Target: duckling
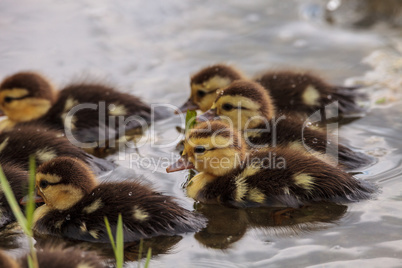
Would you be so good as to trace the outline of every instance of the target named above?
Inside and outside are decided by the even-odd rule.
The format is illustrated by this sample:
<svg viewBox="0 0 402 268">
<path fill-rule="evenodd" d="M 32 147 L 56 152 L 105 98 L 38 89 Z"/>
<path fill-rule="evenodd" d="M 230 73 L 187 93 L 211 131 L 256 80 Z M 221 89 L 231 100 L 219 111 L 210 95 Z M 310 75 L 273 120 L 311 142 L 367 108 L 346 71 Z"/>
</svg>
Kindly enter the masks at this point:
<svg viewBox="0 0 402 268">
<path fill-rule="evenodd" d="M 308 122 L 303 123 L 298 120 L 284 115 L 277 114 L 272 99 L 266 90 L 260 85 L 255 82 L 244 80 L 237 80 L 219 93 L 211 109 L 199 117 L 199 121 L 213 118 L 217 115 L 243 132 L 248 145 L 253 148 L 257 148 L 263 146 L 280 146 L 291 147 L 305 153 L 309 151 L 316 154 L 320 154 L 329 161 L 339 163 L 340 167 L 350 170 L 365 166 L 372 162 L 371 158 L 363 153 L 355 152 L 348 148 L 334 141 L 334 138 L 327 134 L 324 130 L 312 127 Z"/>
<path fill-rule="evenodd" d="M 301 154 L 297 151 L 287 148 L 267 148 L 256 151 L 247 151 L 242 135 L 221 121 L 201 122 L 188 135 L 185 142 L 185 147 L 181 159 L 174 164 L 167 168 L 167 173 L 184 169 L 195 168 L 199 173 L 190 180 L 186 188 L 188 196 L 203 203 L 218 203 L 230 206 L 241 207 L 266 205 L 271 206 L 278 206 L 297 207 L 318 201 L 352 202 L 369 198 L 375 191 L 375 187 L 367 182 L 357 180 L 351 175 L 312 156 Z"/>
<path fill-rule="evenodd" d="M 0 133 L 0 164 L 9 163 L 15 163 L 20 165 L 26 170 L 28 170 L 29 158 L 31 155 L 35 156 L 37 166 L 56 157 L 61 156 L 67 156 L 79 159 L 89 165 L 96 175 L 112 170 L 115 166 L 114 164 L 106 160 L 95 157 L 85 152 L 81 149 L 71 144 L 64 134 L 55 130 L 47 129 L 40 125 L 28 125 L 26 126 L 20 126 L 12 130 Z"/>
<path fill-rule="evenodd" d="M 124 238 L 126 242 L 163 235 L 171 236 L 180 233 L 196 231 L 205 226 L 205 220 L 202 216 L 193 213 L 179 206 L 172 197 L 161 194 L 135 180 L 126 181 L 118 183 L 107 182 L 98 184 L 93 174 L 83 162 L 69 157 L 58 157 L 41 165 L 37 171 L 36 178 L 37 202 L 44 202 L 44 205 L 34 211 L 34 232 L 38 235 L 49 235 L 93 242 L 109 242 L 104 222 L 104 216 L 108 219 L 114 231 L 116 227 L 118 215 L 122 214 Z"/>
<path fill-rule="evenodd" d="M 13 163 L 2 163 L 1 166 L 2 170 L 9 183 L 14 195 L 18 200 L 22 198 L 26 193 L 28 184 L 28 172 L 20 165 Z M 16 220 L 14 215 L 9 205 L 4 193 L 0 186 L 0 228 L 1 228 L 12 222 Z"/>
<path fill-rule="evenodd" d="M 157 113 L 152 117 L 151 107 L 136 97 L 125 93 L 119 92 L 112 87 L 97 83 L 90 84 L 82 83 L 72 84 L 57 92 L 46 78 L 36 72 L 19 72 L 4 79 L 0 86 L 0 108 L 8 118 L 0 123 L 0 130 L 10 129 L 21 123 L 38 122 L 58 130 L 63 130 L 67 133 L 71 132 L 76 140 L 82 143 L 91 143 L 116 138 L 122 136 L 128 131 L 133 131 L 146 125 L 153 119 L 158 119 L 162 115 Z"/>
<path fill-rule="evenodd" d="M 40 268 L 84 268 L 82 267 L 100 268 L 107 267 L 102 261 L 96 254 L 72 248 L 65 248 L 57 247 L 55 248 L 45 248 L 40 250 L 35 253 L 37 254 L 38 266 Z M 7 255 L 5 252 L 0 250 L 0 267 L 5 268 L 29 268 L 28 259 L 28 255 L 26 255 L 17 260 L 15 260 Z"/>
<path fill-rule="evenodd" d="M 306 118 L 316 111 L 335 101 L 339 101 L 339 112 L 342 114 L 354 114 L 363 112 L 363 110 L 356 102 L 357 97 L 362 97 L 365 95 L 355 91 L 351 88 L 330 85 L 316 75 L 305 71 L 301 72 L 289 71 L 268 71 L 253 80 L 259 83 L 269 92 L 278 111 L 284 113 L 294 114 L 301 118 Z M 191 95 L 189 99 L 180 109 L 180 111 L 193 110 L 199 109 L 204 112 L 210 108 L 215 98 L 215 92 L 230 85 L 234 80 L 246 79 L 245 75 L 235 68 L 225 64 L 217 64 L 202 69 L 191 77 Z"/>
</svg>

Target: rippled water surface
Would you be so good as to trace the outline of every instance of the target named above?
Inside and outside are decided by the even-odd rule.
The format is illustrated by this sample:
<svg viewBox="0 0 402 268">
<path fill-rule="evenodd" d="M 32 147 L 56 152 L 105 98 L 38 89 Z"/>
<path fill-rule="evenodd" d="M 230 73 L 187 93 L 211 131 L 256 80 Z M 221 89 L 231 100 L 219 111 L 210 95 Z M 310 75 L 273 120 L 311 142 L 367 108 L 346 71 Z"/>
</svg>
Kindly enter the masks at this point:
<svg viewBox="0 0 402 268">
<path fill-rule="evenodd" d="M 130 93 L 140 96 L 149 103 L 168 103 L 180 106 L 189 96 L 189 75 L 206 65 L 218 62 L 234 63 L 250 75 L 265 69 L 291 66 L 315 69 L 331 82 L 341 84 L 349 77 L 361 77 L 353 81 L 365 82 L 371 77 L 383 77 L 378 66 L 393 65 L 391 69 L 402 68 L 396 57 L 382 58 L 370 66 L 362 63 L 362 59 L 376 51 L 391 51 L 398 57 L 397 47 L 402 41 L 401 31 L 384 26 L 356 30 L 329 26 L 325 24 L 304 20 L 301 15 L 302 5 L 299 1 L 199 1 L 116 1 L 96 0 L 65 1 L 49 0 L 27 1 L 1 0 L 0 8 L 0 78 L 17 71 L 29 69 L 43 72 L 59 87 L 74 79 L 103 79 Z M 178 197 L 182 205 L 190 209 L 194 208 L 209 218 L 208 227 L 198 233 L 148 242 L 155 251 L 150 267 L 304 267 L 308 266 L 329 267 L 349 266 L 382 267 L 402 267 L 402 129 L 400 92 L 388 90 L 386 82 L 367 89 L 373 97 L 373 107 L 366 117 L 341 127 L 339 134 L 344 143 L 377 157 L 377 162 L 364 170 L 358 177 L 379 184 L 381 192 L 376 199 L 348 205 L 319 204 L 297 210 L 255 209 L 241 210 L 195 204 L 186 196 L 182 187 L 187 173 L 165 174 L 166 163 L 177 155 L 174 141 L 180 137 L 175 127 L 182 124 L 180 116 L 173 116 L 157 123 L 145 135 L 150 138 L 137 151 L 133 150 L 111 157 L 123 167 L 113 175 L 125 177 L 126 168 L 133 168 L 137 174 L 152 182 L 157 189 Z M 17 239 L 7 231 L 0 233 L 0 247 L 9 249 L 14 255 L 19 255 L 27 247 L 23 239 Z M 375 105 L 376 99 L 385 97 L 392 100 L 385 105 Z M 134 260 L 137 245 L 133 244 L 132 255 L 127 251 L 127 260 Z M 137 262 L 128 262 L 126 267 L 137 267 Z M 162 156 L 164 162 L 155 165 Z"/>
</svg>

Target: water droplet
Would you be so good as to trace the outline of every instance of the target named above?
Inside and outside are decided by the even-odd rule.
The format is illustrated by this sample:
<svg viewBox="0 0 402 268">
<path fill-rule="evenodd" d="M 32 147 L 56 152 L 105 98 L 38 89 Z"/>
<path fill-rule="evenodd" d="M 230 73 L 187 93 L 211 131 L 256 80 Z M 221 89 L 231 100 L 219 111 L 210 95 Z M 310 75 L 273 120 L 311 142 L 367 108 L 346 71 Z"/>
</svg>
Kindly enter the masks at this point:
<svg viewBox="0 0 402 268">
<path fill-rule="evenodd" d="M 331 141 L 327 141 L 327 144 L 331 144 Z"/>
<path fill-rule="evenodd" d="M 308 127 L 309 127 L 313 124 L 311 122 L 307 122 L 306 125 Z"/>
<path fill-rule="evenodd" d="M 332 95 L 328 95 L 327 97 L 330 101 L 332 99 Z"/>
<path fill-rule="evenodd" d="M 315 144 L 319 141 L 318 140 L 317 138 L 314 138 L 312 142 Z"/>
<path fill-rule="evenodd" d="M 94 192 L 93 191 L 92 196 L 94 196 Z"/>
<path fill-rule="evenodd" d="M 131 196 L 132 196 L 132 192 L 129 192 L 128 195 Z"/>
<path fill-rule="evenodd" d="M 70 214 L 68 214 L 65 219 L 66 219 L 68 222 L 71 218 Z"/>
</svg>

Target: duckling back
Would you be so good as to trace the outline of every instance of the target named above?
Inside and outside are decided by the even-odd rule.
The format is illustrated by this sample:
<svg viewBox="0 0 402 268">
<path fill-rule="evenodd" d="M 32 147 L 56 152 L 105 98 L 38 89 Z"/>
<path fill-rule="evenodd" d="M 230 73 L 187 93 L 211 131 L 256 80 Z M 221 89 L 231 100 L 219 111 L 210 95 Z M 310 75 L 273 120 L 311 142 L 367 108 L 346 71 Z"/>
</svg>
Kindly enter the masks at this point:
<svg viewBox="0 0 402 268">
<path fill-rule="evenodd" d="M 33 124 L 28 124 L 30 125 L 21 126 L 9 131 L 4 132 L 0 134 L 0 163 L 17 163 L 27 170 L 30 156 L 35 156 L 37 166 L 58 156 L 67 156 L 78 159 L 90 165 L 93 171 L 97 174 L 114 169 L 114 165 L 106 160 L 100 159 L 88 154 L 79 148 L 71 144 L 64 134 L 58 131 L 47 129 L 41 125 Z"/>
<path fill-rule="evenodd" d="M 269 71 L 254 80 L 269 91 L 279 112 L 291 114 L 295 112 L 304 117 L 310 115 L 320 109 L 324 109 L 325 106 L 335 101 L 338 101 L 339 107 L 339 113 L 343 115 L 356 114 L 364 112 L 364 109 L 357 104 L 357 99 L 367 99 L 366 95 L 357 91 L 353 88 L 341 87 L 330 85 L 317 76 L 307 72 L 279 71 Z"/>
</svg>

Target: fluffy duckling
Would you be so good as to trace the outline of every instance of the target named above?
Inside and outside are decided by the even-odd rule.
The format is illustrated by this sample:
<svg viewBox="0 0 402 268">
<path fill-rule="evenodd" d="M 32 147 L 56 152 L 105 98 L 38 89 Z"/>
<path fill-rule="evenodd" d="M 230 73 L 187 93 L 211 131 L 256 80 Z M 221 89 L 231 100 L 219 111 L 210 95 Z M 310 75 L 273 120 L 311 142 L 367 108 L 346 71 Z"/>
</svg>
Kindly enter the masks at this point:
<svg viewBox="0 0 402 268">
<path fill-rule="evenodd" d="M 355 169 L 369 164 L 372 160 L 367 156 L 361 153 L 355 152 L 345 146 L 341 145 L 334 141 L 332 137 L 323 130 L 312 127 L 308 122 L 302 123 L 285 115 L 277 115 L 271 98 L 266 90 L 260 85 L 254 82 L 243 80 L 239 80 L 234 82 L 228 87 L 219 93 L 211 109 L 199 117 L 200 120 L 204 120 L 214 118 L 218 116 L 228 122 L 236 128 L 243 131 L 248 145 L 253 148 L 264 146 L 280 146 L 291 147 L 305 153 L 305 152 L 310 151 L 321 154 L 332 162 L 338 162 L 341 167 L 347 169 Z"/>
<path fill-rule="evenodd" d="M 23 197 L 26 193 L 28 184 L 28 172 L 21 166 L 17 164 L 13 163 L 2 163 L 1 167 L 5 176 L 6 177 L 15 196 L 18 200 Z M 16 220 L 4 194 L 0 186 L 0 228 Z"/>
<path fill-rule="evenodd" d="M 35 156 L 37 166 L 56 157 L 61 156 L 67 156 L 79 159 L 89 165 L 91 168 L 97 175 L 106 171 L 111 171 L 115 165 L 107 161 L 88 154 L 81 149 L 71 144 L 67 138 L 60 132 L 44 128 L 38 125 L 27 125 L 18 127 L 12 130 L 0 133 L 0 163 L 16 163 L 20 165 L 25 169 L 28 170 L 29 158 L 31 155 Z"/>
<path fill-rule="evenodd" d="M 205 226 L 205 219 L 199 215 L 191 212 L 179 206 L 172 197 L 166 196 L 156 192 L 151 188 L 147 187 L 136 181 L 128 181 L 117 183 L 98 183 L 88 167 L 78 160 L 66 157 L 59 157 L 43 164 L 38 168 L 36 178 L 37 201 L 46 203 L 34 211 L 34 230 L 36 234 L 51 235 L 73 239 L 95 242 L 109 242 L 104 222 L 104 216 L 108 219 L 114 231 L 116 227 L 118 215 L 122 214 L 124 238 L 126 242 L 163 235 L 171 236 L 180 233 L 196 231 Z"/>
<path fill-rule="evenodd" d="M 353 88 L 349 88 L 330 85 L 316 75 L 306 72 L 280 71 L 271 71 L 263 74 L 254 80 L 259 83 L 267 90 L 272 97 L 273 101 L 279 112 L 292 114 L 296 114 L 302 118 L 306 118 L 316 111 L 337 100 L 339 103 L 339 112 L 342 114 L 355 114 L 363 111 L 356 102 L 356 98 L 363 95 L 352 90 Z M 182 111 L 199 109 L 204 112 L 210 108 L 215 98 L 215 92 L 230 85 L 233 81 L 247 78 L 240 71 L 231 66 L 224 64 L 217 64 L 202 69 L 191 77 L 191 95 L 189 99 L 180 109 Z"/>
<path fill-rule="evenodd" d="M 88 84 L 82 83 L 72 84 L 57 92 L 47 80 L 38 73 L 30 72 L 19 72 L 4 79 L 0 86 L 0 108 L 8 118 L 0 123 L 0 130 L 11 129 L 17 124 L 35 121 L 59 130 L 71 131 L 75 138 L 81 142 L 87 143 L 102 140 L 113 139 L 129 130 L 137 129 L 150 122 L 152 116 L 150 107 L 135 96 L 120 92 L 111 87 L 100 84 Z M 123 128 L 120 134 L 115 132 L 119 127 Z M 156 114 L 155 119 L 160 115 Z"/>
<path fill-rule="evenodd" d="M 70 248 L 62 248 L 58 247 L 56 248 L 47 248 L 40 250 L 36 252 L 37 256 L 38 264 L 39 268 L 82 268 L 86 267 L 97 268 L 102 268 L 106 266 L 102 261 L 96 254 L 92 253 L 84 252 L 78 249 Z M 6 253 L 0 250 L 0 267 L 5 268 L 29 268 L 28 259 L 28 254 L 19 259 L 15 260 L 7 255 Z"/>
<path fill-rule="evenodd" d="M 185 141 L 185 147 L 181 159 L 167 169 L 168 173 L 184 169 L 195 168 L 199 173 L 190 180 L 186 188 L 188 196 L 203 203 L 219 203 L 239 207 L 260 205 L 298 207 L 316 201 L 351 202 L 369 198 L 376 189 L 368 183 L 357 180 L 353 176 L 314 157 L 303 154 L 288 148 L 268 148 L 250 152 L 246 151 L 245 142 L 239 133 L 222 122 L 214 121 L 201 123 L 192 130 Z"/>
</svg>

